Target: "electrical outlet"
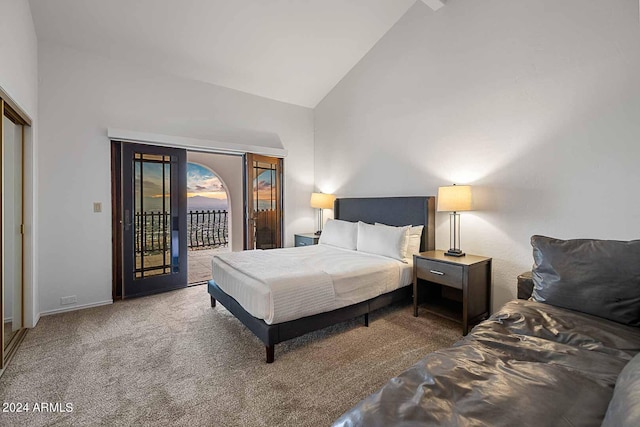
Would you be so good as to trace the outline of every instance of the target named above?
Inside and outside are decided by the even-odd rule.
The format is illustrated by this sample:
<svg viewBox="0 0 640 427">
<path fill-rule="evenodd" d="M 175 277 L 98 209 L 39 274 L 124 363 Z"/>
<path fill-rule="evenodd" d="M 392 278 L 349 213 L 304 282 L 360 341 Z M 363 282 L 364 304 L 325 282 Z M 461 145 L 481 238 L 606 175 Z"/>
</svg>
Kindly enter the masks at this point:
<svg viewBox="0 0 640 427">
<path fill-rule="evenodd" d="M 94 202 L 93 205 L 93 212 L 96 213 L 101 213 L 102 211 L 102 203 L 100 202 Z"/>
<path fill-rule="evenodd" d="M 61 305 L 65 305 L 72 304 L 77 302 L 77 297 L 74 295 L 70 296 L 62 297 L 60 299 L 60 303 Z"/>
</svg>

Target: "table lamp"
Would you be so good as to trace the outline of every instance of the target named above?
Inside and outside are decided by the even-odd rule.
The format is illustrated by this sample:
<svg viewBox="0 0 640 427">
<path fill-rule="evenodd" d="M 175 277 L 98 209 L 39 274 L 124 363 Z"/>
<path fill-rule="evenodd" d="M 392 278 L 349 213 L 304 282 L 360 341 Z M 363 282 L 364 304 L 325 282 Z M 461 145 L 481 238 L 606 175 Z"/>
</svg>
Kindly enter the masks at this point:
<svg viewBox="0 0 640 427">
<path fill-rule="evenodd" d="M 318 193 L 313 192 L 311 196 L 310 204 L 312 208 L 319 209 L 319 214 L 318 231 L 315 232 L 316 235 L 320 235 L 322 231 L 323 225 L 323 209 L 333 209 L 336 197 L 332 194 Z"/>
<path fill-rule="evenodd" d="M 460 216 L 458 212 L 471 210 L 471 187 L 466 185 L 459 186 L 455 185 L 439 187 L 438 191 L 437 210 L 442 211 L 450 212 L 450 249 L 443 255 L 459 257 L 466 255 L 460 250 Z"/>
</svg>

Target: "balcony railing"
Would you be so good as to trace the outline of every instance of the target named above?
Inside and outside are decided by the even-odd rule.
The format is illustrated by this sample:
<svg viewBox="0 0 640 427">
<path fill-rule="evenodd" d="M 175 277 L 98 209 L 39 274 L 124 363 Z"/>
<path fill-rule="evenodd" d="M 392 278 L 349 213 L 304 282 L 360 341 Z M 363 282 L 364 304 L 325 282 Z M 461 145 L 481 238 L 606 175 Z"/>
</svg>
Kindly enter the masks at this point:
<svg viewBox="0 0 640 427">
<path fill-rule="evenodd" d="M 187 216 L 188 244 L 188 248 L 207 248 L 227 246 L 228 242 L 228 212 L 225 210 L 206 210 L 201 211 L 188 211 Z"/>
<path fill-rule="evenodd" d="M 224 210 L 204 210 L 200 211 L 187 211 L 187 245 L 189 249 L 222 247 L 228 245 L 228 212 Z M 170 247 L 170 215 L 165 212 L 144 212 L 135 214 L 135 252 L 151 253 L 164 251 Z"/>
</svg>

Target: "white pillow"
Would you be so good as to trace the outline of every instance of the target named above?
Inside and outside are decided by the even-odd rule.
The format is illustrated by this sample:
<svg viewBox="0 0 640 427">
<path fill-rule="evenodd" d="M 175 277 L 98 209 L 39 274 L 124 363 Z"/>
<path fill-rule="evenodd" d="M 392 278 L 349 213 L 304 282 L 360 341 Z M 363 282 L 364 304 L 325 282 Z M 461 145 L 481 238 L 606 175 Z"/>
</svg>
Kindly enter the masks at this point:
<svg viewBox="0 0 640 427">
<path fill-rule="evenodd" d="M 422 233 L 424 226 L 420 225 L 421 226 L 410 226 L 409 233 L 407 240 L 407 245 L 405 253 L 405 261 L 411 261 L 413 256 L 414 255 L 420 253 L 420 249 L 422 238 Z M 390 227 L 390 226 L 380 223 L 375 222 L 375 226 L 385 226 Z"/>
<path fill-rule="evenodd" d="M 399 227 L 394 227 L 382 225 L 372 225 L 361 222 L 358 223 L 357 250 L 360 251 L 380 255 L 396 259 L 405 262 L 408 234 L 409 230 L 411 226 Z"/>
<path fill-rule="evenodd" d="M 352 250 L 356 250 L 357 245 L 358 227 L 357 223 L 332 219 L 328 219 L 327 223 L 325 224 L 319 240 L 319 244 L 323 244 L 330 245 Z"/>
<path fill-rule="evenodd" d="M 408 241 L 407 245 L 406 256 L 407 258 L 412 259 L 413 255 L 420 253 L 420 249 L 422 238 L 422 233 L 424 226 L 420 225 L 421 226 L 413 226 L 409 231 Z"/>
</svg>

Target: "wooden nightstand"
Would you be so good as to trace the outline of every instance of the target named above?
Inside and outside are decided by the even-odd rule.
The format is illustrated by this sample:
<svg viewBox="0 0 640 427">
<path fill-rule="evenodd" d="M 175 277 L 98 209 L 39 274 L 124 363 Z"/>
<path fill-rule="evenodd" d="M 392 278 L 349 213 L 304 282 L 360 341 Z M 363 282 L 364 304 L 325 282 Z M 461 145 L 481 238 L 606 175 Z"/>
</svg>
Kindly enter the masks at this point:
<svg viewBox="0 0 640 427">
<path fill-rule="evenodd" d="M 314 245 L 318 244 L 318 243 L 320 236 L 313 233 L 305 233 L 303 234 L 296 234 L 294 235 L 295 241 L 295 245 L 296 247 L 303 246 L 307 246 Z"/>
<path fill-rule="evenodd" d="M 418 304 L 419 300 L 418 289 L 425 288 L 425 297 L 420 306 L 433 313 L 461 323 L 464 336 L 468 333 L 469 327 L 489 316 L 490 310 L 491 274 L 492 258 L 472 255 L 467 255 L 457 258 L 444 255 L 444 251 L 437 250 L 420 253 L 414 256 L 413 280 L 414 316 L 418 317 Z"/>
</svg>

